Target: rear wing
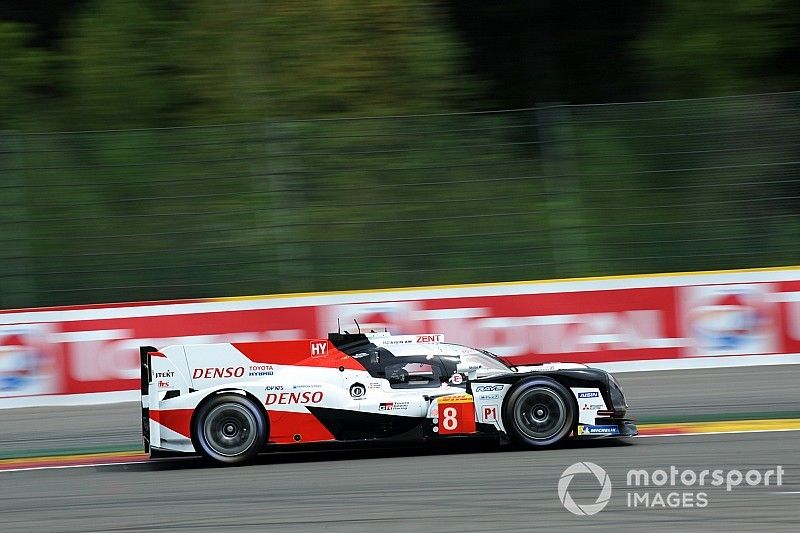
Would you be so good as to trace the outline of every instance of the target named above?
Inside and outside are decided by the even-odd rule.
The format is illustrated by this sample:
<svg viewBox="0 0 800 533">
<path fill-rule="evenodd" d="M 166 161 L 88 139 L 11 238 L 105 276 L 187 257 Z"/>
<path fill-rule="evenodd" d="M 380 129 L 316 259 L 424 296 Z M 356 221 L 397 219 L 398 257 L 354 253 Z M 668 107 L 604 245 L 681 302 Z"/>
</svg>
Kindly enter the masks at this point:
<svg viewBox="0 0 800 533">
<path fill-rule="evenodd" d="M 151 363 L 151 353 L 159 351 L 155 347 L 147 346 L 143 346 L 139 348 L 140 354 L 140 382 L 142 434 L 145 454 L 150 452 L 149 396 L 150 384 L 152 380 Z"/>
</svg>

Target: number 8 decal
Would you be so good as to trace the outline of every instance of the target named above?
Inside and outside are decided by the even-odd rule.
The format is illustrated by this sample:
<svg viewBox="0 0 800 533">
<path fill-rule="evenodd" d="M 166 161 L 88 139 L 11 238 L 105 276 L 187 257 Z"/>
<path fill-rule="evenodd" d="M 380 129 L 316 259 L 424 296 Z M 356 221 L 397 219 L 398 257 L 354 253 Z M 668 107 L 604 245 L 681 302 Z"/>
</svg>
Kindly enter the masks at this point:
<svg viewBox="0 0 800 533">
<path fill-rule="evenodd" d="M 464 397 L 448 398 L 443 399 L 439 409 L 440 418 L 439 427 L 439 435 L 465 434 L 474 433 L 476 429 L 475 412 L 474 405 L 471 397 L 465 395 Z"/>
<path fill-rule="evenodd" d="M 458 409 L 452 406 L 448 406 L 443 411 L 443 416 L 442 425 L 445 430 L 450 431 L 454 431 L 458 426 Z"/>
</svg>

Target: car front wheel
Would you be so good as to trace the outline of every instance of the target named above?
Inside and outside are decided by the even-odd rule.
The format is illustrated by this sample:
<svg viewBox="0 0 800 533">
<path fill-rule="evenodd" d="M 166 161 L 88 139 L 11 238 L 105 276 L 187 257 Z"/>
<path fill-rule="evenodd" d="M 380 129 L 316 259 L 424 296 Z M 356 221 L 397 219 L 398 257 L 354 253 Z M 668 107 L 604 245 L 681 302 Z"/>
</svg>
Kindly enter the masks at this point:
<svg viewBox="0 0 800 533">
<path fill-rule="evenodd" d="M 513 389 L 506 401 L 503 410 L 504 424 L 508 433 L 517 444 L 530 448 L 553 446 L 568 436 L 575 424 L 576 410 L 568 390 L 556 381 L 546 378 L 534 378 L 522 382 Z"/>
</svg>

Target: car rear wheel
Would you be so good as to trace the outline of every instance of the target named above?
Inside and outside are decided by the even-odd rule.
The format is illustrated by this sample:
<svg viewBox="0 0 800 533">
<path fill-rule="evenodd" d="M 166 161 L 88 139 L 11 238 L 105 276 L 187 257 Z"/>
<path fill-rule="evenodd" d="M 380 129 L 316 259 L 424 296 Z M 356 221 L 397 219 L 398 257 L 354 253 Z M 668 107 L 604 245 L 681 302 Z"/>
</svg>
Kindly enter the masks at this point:
<svg viewBox="0 0 800 533">
<path fill-rule="evenodd" d="M 263 447 L 267 434 L 266 423 L 263 409 L 248 398 L 237 394 L 227 394 L 214 397 L 200 407 L 194 418 L 192 432 L 196 449 L 205 457 L 216 462 L 228 464 L 243 463 L 253 458 Z"/>
<path fill-rule="evenodd" d="M 546 378 L 534 378 L 522 382 L 515 387 L 506 400 L 503 411 L 504 423 L 507 432 L 516 443 L 528 448 L 553 446 L 567 437 L 575 425 L 576 409 L 568 390 L 556 381 Z"/>
</svg>

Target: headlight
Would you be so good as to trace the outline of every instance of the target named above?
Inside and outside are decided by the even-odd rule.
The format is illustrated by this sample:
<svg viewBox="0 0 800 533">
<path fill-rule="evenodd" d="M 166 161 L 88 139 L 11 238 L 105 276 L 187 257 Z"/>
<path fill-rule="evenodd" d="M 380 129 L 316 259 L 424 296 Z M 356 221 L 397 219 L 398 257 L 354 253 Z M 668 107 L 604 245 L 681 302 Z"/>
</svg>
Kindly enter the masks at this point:
<svg viewBox="0 0 800 533">
<path fill-rule="evenodd" d="M 625 410 L 628 408 L 622 388 L 612 374 L 608 374 L 609 380 L 609 389 L 612 405 L 615 410 Z"/>
</svg>

